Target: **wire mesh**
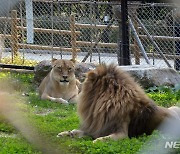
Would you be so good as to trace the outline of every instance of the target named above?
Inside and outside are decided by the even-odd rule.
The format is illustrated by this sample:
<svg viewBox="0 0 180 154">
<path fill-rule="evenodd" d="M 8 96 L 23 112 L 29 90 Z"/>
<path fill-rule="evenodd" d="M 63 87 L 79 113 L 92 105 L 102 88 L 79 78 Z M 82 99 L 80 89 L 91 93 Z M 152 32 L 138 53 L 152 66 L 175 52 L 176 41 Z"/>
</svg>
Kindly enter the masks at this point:
<svg viewBox="0 0 180 154">
<path fill-rule="evenodd" d="M 52 58 L 77 59 L 78 61 L 99 63 L 103 62 L 108 63 L 114 63 L 118 64 L 118 60 L 119 52 L 121 52 L 121 21 L 120 2 L 79 1 L 67 1 L 61 0 L 57 1 L 49 0 L 34 0 L 30 3 L 31 0 L 22 0 L 11 8 L 9 4 L 9 12 L 5 14 L 0 13 L 0 24 L 1 48 L 1 62 L 5 63 L 10 62 L 18 61 L 20 65 L 34 65 L 38 62 L 44 60 L 49 60 Z M 129 29 L 130 41 L 131 63 L 133 65 L 154 65 L 158 67 L 173 67 L 179 70 L 180 66 L 179 56 L 180 50 L 179 36 L 180 34 L 180 24 L 178 20 L 180 9 L 170 4 L 147 4 L 133 3 L 128 5 Z M 119 8 L 119 14 L 116 14 L 116 9 Z"/>
<path fill-rule="evenodd" d="M 129 11 L 129 17 L 132 21 L 133 25 L 135 25 L 135 28 L 137 33 L 144 48 L 151 65 L 154 65 L 158 67 L 173 67 L 177 69 L 179 68 L 179 45 L 180 25 L 178 21 L 179 8 L 175 8 L 173 5 L 165 4 L 156 4 L 152 3 L 154 4 L 144 4 L 146 5 L 140 4 L 135 6 L 131 5 Z M 131 40 L 135 48 L 140 51 L 140 56 L 143 50 L 139 50 L 139 43 L 134 39 L 132 29 L 131 30 L 131 36 L 132 34 Z M 141 57 L 140 60 L 137 62 L 133 61 L 138 64 L 138 62 L 143 65 L 144 61 Z M 136 55 L 136 61 L 137 61 L 138 57 Z"/>
</svg>

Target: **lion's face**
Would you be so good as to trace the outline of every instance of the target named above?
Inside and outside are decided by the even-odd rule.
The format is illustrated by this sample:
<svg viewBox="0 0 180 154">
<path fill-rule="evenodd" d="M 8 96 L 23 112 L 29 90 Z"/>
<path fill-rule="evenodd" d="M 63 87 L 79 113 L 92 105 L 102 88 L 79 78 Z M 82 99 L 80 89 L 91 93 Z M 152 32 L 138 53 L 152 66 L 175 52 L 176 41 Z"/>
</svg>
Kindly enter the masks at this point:
<svg viewBox="0 0 180 154">
<path fill-rule="evenodd" d="M 73 62 L 69 60 L 53 60 L 52 63 L 52 74 L 54 79 L 62 84 L 69 84 L 69 82 L 75 79 L 75 67 Z"/>
</svg>

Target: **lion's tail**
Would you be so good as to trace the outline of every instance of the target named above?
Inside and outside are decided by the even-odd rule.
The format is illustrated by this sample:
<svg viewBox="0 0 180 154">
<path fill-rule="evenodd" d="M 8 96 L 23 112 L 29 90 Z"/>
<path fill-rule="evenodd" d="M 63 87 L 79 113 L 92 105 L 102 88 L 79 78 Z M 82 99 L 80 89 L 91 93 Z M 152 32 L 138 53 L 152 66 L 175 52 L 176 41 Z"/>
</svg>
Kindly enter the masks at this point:
<svg viewBox="0 0 180 154">
<path fill-rule="evenodd" d="M 175 116 L 180 120 L 180 107 L 175 106 L 171 106 L 173 107 L 167 108 L 172 111 Z"/>
</svg>

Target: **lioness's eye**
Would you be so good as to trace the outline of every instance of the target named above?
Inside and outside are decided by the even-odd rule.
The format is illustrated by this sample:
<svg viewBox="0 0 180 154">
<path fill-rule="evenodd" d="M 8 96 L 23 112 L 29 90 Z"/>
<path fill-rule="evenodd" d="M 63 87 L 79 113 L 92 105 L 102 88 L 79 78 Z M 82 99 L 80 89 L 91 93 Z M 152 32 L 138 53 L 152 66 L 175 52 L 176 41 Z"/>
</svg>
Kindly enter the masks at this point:
<svg viewBox="0 0 180 154">
<path fill-rule="evenodd" d="M 60 67 L 56 67 L 61 71 L 63 69 Z"/>
<path fill-rule="evenodd" d="M 73 68 L 69 68 L 68 71 L 70 72 L 72 69 Z"/>
</svg>

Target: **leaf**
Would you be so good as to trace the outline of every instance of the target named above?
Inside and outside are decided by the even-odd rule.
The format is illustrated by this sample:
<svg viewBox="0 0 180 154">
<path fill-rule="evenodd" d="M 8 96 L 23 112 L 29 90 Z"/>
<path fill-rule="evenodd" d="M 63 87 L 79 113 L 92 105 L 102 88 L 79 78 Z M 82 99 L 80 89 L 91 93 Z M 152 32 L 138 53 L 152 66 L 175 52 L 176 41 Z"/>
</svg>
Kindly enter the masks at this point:
<svg viewBox="0 0 180 154">
<path fill-rule="evenodd" d="M 177 84 L 176 84 L 174 88 L 175 92 L 179 91 L 180 89 L 180 83 L 179 83 Z"/>
</svg>

